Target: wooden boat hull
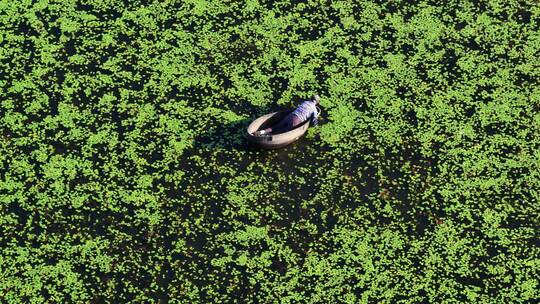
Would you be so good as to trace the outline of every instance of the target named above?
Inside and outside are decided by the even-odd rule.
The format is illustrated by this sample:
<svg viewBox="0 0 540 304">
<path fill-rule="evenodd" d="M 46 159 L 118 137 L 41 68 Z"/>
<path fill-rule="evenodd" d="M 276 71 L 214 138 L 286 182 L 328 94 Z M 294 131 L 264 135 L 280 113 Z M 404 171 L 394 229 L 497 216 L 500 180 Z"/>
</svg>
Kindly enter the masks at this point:
<svg viewBox="0 0 540 304">
<path fill-rule="evenodd" d="M 310 120 L 309 119 L 287 132 L 275 134 L 271 134 L 268 136 L 256 136 L 252 135 L 255 131 L 266 128 L 268 126 L 273 124 L 293 111 L 294 110 L 287 110 L 283 111 L 278 111 L 264 115 L 256 119 L 247 127 L 246 136 L 251 143 L 258 147 L 266 149 L 274 149 L 286 146 L 294 142 L 304 135 L 310 125 Z"/>
</svg>

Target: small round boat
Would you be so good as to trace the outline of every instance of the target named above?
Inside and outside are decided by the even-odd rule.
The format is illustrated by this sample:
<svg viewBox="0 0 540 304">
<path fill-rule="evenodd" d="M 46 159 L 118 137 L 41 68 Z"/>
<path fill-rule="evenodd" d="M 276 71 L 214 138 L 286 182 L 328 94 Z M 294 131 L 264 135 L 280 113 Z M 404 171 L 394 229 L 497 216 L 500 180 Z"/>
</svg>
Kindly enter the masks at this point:
<svg viewBox="0 0 540 304">
<path fill-rule="evenodd" d="M 256 119 L 247 127 L 246 136 L 251 143 L 258 147 L 266 149 L 274 149 L 286 146 L 294 142 L 304 135 L 311 123 L 311 119 L 306 120 L 289 131 L 280 133 L 271 133 L 267 135 L 259 136 L 252 135 L 253 133 L 259 130 L 267 128 L 269 126 L 274 124 L 295 110 L 286 110 L 284 111 L 278 111 L 264 115 Z M 321 110 L 317 106 L 318 112 L 317 116 L 320 114 Z"/>
</svg>

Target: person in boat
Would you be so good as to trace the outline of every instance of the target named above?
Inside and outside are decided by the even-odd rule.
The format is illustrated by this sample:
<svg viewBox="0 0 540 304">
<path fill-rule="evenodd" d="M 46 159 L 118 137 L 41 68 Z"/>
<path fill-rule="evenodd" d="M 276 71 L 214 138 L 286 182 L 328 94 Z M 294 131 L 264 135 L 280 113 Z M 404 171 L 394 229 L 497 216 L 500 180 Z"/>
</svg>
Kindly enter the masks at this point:
<svg viewBox="0 0 540 304">
<path fill-rule="evenodd" d="M 254 132 L 253 135 L 260 136 L 267 135 L 271 133 L 279 133 L 287 131 L 292 129 L 298 125 L 309 119 L 312 119 L 312 124 L 315 125 L 317 124 L 317 110 L 316 106 L 319 104 L 320 98 L 318 95 L 313 95 L 310 100 L 303 101 L 296 109 L 274 125 L 265 129 Z"/>
</svg>

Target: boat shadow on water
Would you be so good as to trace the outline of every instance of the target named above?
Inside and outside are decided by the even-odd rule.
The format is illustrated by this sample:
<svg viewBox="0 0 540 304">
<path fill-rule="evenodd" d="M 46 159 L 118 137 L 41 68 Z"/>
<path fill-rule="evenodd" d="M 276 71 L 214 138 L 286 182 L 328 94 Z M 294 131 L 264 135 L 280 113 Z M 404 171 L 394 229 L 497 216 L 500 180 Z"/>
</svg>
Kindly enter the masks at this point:
<svg viewBox="0 0 540 304">
<path fill-rule="evenodd" d="M 226 123 L 208 129 L 195 138 L 193 146 L 196 150 L 216 149 L 244 151 L 254 151 L 257 149 L 251 145 L 250 145 L 244 134 L 247 127 L 254 118 L 245 118 L 243 119 Z"/>
<path fill-rule="evenodd" d="M 275 150 L 269 150 L 262 148 L 251 142 L 248 138 L 246 131 L 249 125 L 256 119 L 265 113 L 259 113 L 246 118 L 221 124 L 208 129 L 194 138 L 193 147 L 195 151 L 208 150 L 215 150 L 219 149 L 229 151 L 236 151 L 268 154 L 272 152 L 277 153 L 291 151 L 304 146 L 308 140 L 303 136 L 295 142 Z M 283 111 L 287 109 L 278 109 L 274 111 Z"/>
</svg>

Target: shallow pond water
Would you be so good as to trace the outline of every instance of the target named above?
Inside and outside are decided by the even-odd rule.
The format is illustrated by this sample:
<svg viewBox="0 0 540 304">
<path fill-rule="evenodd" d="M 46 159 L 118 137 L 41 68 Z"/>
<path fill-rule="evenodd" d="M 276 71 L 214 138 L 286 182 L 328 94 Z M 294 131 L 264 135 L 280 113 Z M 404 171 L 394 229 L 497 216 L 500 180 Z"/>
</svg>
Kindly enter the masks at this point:
<svg viewBox="0 0 540 304">
<path fill-rule="evenodd" d="M 135 3 L 18 2 L 0 9 L 3 27 L 0 36 L 0 193 L 0 303 L 43 302 L 275 303 L 374 303 L 418 302 L 533 303 L 538 301 L 539 211 L 539 167 L 540 131 L 538 67 L 540 12 L 533 1 L 434 2 L 430 1 L 307 1 L 199 1 Z M 316 92 L 321 96 L 322 117 L 318 126 L 309 128 L 305 136 L 283 149 L 266 151 L 251 147 L 244 136 L 246 126 L 257 117 L 278 110 L 292 108 Z"/>
</svg>

